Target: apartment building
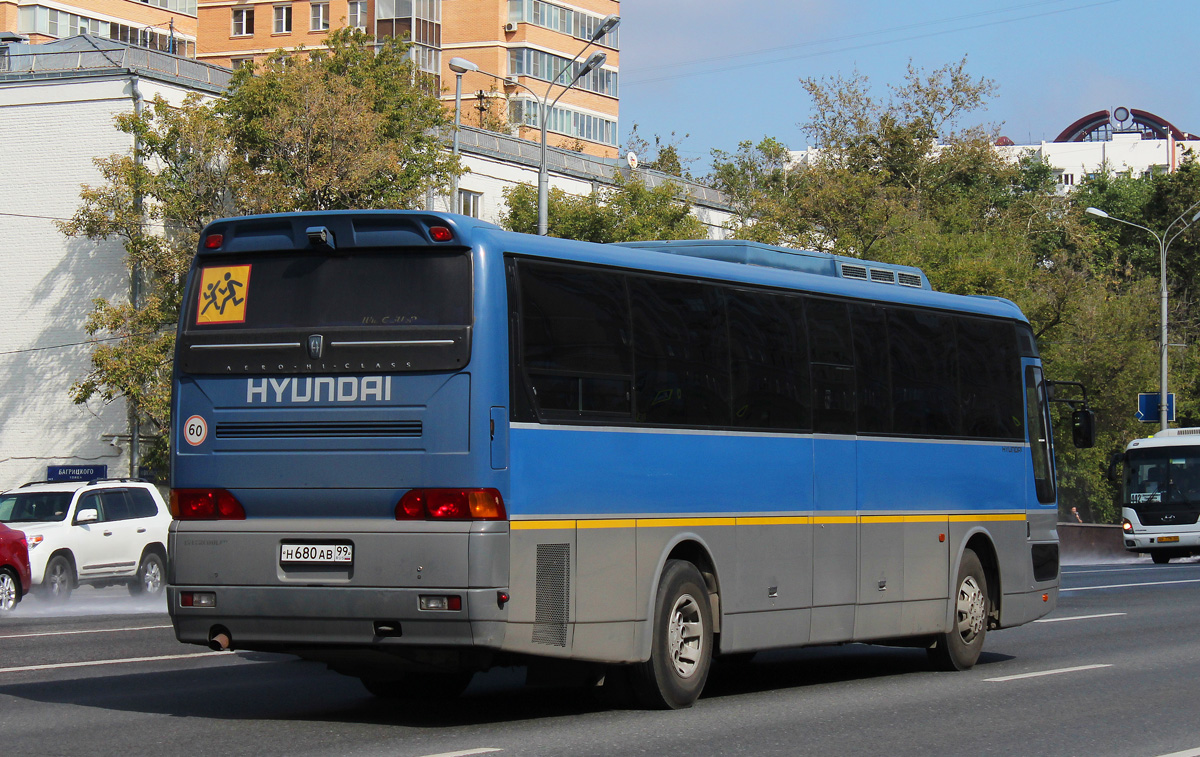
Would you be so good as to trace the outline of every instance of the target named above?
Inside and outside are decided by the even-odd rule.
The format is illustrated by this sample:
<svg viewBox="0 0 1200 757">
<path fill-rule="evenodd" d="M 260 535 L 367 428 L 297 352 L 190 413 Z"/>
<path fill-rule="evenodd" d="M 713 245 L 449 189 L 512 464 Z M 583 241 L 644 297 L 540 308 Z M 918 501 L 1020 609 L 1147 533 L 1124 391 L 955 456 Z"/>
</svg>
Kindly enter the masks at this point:
<svg viewBox="0 0 1200 757">
<path fill-rule="evenodd" d="M 550 80 L 584 49 L 606 16 L 619 14 L 620 0 L 575 0 L 568 2 L 541 0 L 198 0 L 199 59 L 235 69 L 279 49 L 319 48 L 330 30 L 345 26 L 359 27 L 381 40 L 394 36 L 407 37 L 413 44 L 412 55 L 422 69 L 438 77 L 444 103 L 453 109 L 455 75 L 449 68 L 450 59 L 461 56 L 480 68 L 464 75 L 462 123 L 507 128 L 520 137 L 540 141 L 541 105 L 564 91 Z M 616 157 L 618 141 L 619 27 L 597 40 L 593 47 L 606 54 L 605 64 L 582 78 L 549 113 L 548 143 L 602 157 Z M 576 69 L 570 69 L 558 82 L 569 83 Z"/>
<path fill-rule="evenodd" d="M 194 58 L 197 51 L 197 0 L 0 0 L 0 31 L 19 35 L 31 43 L 44 43 L 86 34 L 137 46 Z"/>
</svg>

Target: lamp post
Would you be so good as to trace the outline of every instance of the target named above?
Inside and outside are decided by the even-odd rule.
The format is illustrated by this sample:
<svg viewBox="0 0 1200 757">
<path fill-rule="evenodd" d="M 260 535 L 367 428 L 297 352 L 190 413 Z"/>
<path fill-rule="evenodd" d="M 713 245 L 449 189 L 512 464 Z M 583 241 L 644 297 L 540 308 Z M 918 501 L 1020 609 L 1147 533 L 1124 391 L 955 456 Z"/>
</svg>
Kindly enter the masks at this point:
<svg viewBox="0 0 1200 757">
<path fill-rule="evenodd" d="M 614 14 L 605 17 L 592 33 L 586 45 L 551 79 L 544 97 L 523 83 L 485 71 L 461 58 L 451 60 L 452 71 L 456 61 L 474 67 L 469 69 L 522 88 L 529 92 L 539 104 L 540 116 L 540 155 L 538 181 L 538 234 L 543 236 L 548 234 L 548 180 L 547 135 L 549 113 L 557 103 L 580 79 L 606 62 L 606 54 L 598 51 L 589 56 L 570 81 L 553 101 L 548 101 L 551 89 L 561 76 L 576 63 L 580 56 L 599 40 L 619 25 L 620 17 Z M 456 97 L 456 126 L 458 106 Z"/>
<path fill-rule="evenodd" d="M 454 57 L 449 62 L 449 67 L 456 76 L 456 83 L 454 125 L 452 144 L 452 153 L 456 161 L 459 155 L 459 137 L 461 110 L 462 78 L 464 73 L 479 71 L 479 66 L 460 57 Z M 459 177 L 457 171 L 452 178 L 451 203 L 451 212 L 460 212 L 459 199 Z"/>
<path fill-rule="evenodd" d="M 1200 218 L 1199 211 L 1172 235 L 1170 231 L 1193 210 L 1200 205 L 1200 201 L 1191 206 L 1168 225 L 1161 235 L 1147 227 L 1133 222 L 1111 216 L 1103 210 L 1093 207 L 1086 208 L 1085 212 L 1097 217 L 1110 220 L 1144 230 L 1152 235 L 1160 246 L 1160 318 L 1161 322 L 1160 345 L 1160 386 L 1159 409 L 1160 430 L 1166 430 L 1168 425 L 1168 296 L 1166 259 L 1170 244 Z"/>
</svg>

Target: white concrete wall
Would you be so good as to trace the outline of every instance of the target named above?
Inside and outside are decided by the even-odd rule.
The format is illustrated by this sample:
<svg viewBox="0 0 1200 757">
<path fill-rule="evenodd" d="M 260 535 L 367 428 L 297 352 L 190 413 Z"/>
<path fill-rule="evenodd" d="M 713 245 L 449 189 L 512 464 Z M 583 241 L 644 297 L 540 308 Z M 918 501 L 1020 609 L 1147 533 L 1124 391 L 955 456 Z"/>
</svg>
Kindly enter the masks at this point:
<svg viewBox="0 0 1200 757">
<path fill-rule="evenodd" d="M 482 155 L 472 154 L 464 151 L 461 155 L 464 164 L 470 171 L 460 179 L 460 189 L 482 193 L 480 219 L 500 225 L 500 218 L 506 211 L 503 195 L 504 190 L 524 183 L 537 187 L 538 172 L 536 167 Z M 731 213 L 720 208 L 693 204 L 692 214 L 704 224 L 711 239 L 724 239 L 726 235 L 724 225 L 731 219 Z M 561 175 L 551 172 L 549 178 L 549 187 L 560 189 L 570 194 L 585 196 L 592 193 L 595 183 L 579 177 Z M 437 210 L 458 210 L 451 207 L 451 199 L 447 196 L 437 198 L 433 207 Z"/>
<path fill-rule="evenodd" d="M 101 182 L 94 158 L 131 151 L 131 138 L 114 127 L 114 115 L 133 110 L 129 78 L 8 82 L 0 87 L 0 166 L 8 174 L 0 183 L 0 281 L 4 284 L 0 300 L 0 459 L 0 490 L 46 477 L 48 465 L 107 465 L 109 475 L 129 475 L 128 443 L 115 447 L 101 436 L 128 433 L 125 402 L 74 404 L 69 395 L 71 385 L 90 371 L 85 321 L 97 296 L 121 301 L 128 297 L 129 281 L 121 244 L 65 238 L 53 221 L 70 219 L 80 203 L 80 185 Z M 186 94 L 181 89 L 157 85 L 142 78 L 139 88 L 148 100 L 158 93 L 177 103 Z"/>
</svg>

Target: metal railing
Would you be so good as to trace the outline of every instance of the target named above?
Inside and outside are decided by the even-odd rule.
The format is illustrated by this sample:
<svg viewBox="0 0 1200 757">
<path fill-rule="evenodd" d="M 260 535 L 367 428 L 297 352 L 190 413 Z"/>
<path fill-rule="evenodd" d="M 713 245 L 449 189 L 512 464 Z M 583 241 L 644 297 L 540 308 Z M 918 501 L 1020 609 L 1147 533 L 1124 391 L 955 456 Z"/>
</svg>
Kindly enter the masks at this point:
<svg viewBox="0 0 1200 757">
<path fill-rule="evenodd" d="M 103 50 L 44 52 L 0 55 L 0 75 L 11 76 L 15 75 L 113 69 L 132 70 L 168 74 L 184 80 L 201 83 L 223 89 L 228 86 L 232 72 L 225 68 L 145 48 L 123 47 Z"/>
</svg>

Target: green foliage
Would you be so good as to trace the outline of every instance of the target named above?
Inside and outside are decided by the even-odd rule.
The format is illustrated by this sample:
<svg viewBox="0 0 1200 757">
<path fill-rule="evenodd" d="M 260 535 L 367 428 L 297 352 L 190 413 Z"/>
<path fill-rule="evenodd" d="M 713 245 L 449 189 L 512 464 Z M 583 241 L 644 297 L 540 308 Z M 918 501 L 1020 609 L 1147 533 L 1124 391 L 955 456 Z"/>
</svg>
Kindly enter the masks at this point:
<svg viewBox="0 0 1200 757">
<path fill-rule="evenodd" d="M 136 137 L 135 155 L 115 155 L 96 160 L 102 183 L 81 188 L 81 203 L 72 219 L 59 225 L 65 235 L 96 240 L 119 240 L 125 248 L 127 264 L 142 290 L 136 303 L 98 299 L 86 325 L 88 333 L 103 339 L 93 346 L 91 371 L 72 386 L 73 401 L 126 399 L 159 432 L 168 429 L 171 362 L 184 281 L 203 226 L 218 217 L 244 213 L 345 208 L 414 207 L 429 189 L 445 188 L 458 168 L 436 135 L 446 118 L 428 79 L 406 57 L 407 44 L 391 39 L 376 50 L 373 38 L 351 28 L 330 33 L 326 49 L 292 57 L 278 52 L 257 70 L 239 69 L 223 102 L 205 103 L 193 95 L 177 108 L 157 99 L 140 112 L 117 116 L 116 129 Z M 165 467 L 168 437 L 161 435 L 146 453 L 145 464 Z"/>
<path fill-rule="evenodd" d="M 674 131 L 665 139 L 658 135 L 652 136 L 653 143 L 640 135 L 638 123 L 634 123 L 626 140 L 625 151 L 634 153 L 639 159 L 639 167 L 646 170 L 653 170 L 690 181 L 694 179 L 690 171 L 690 166 L 697 159 L 681 157 L 682 140 L 690 136 L 685 133 L 681 139 Z"/>
<path fill-rule="evenodd" d="M 651 188 L 636 177 L 626 179 L 617 173 L 613 187 L 599 190 L 586 197 L 573 196 L 553 187 L 548 194 L 547 216 L 549 234 L 556 237 L 604 243 L 627 241 L 705 238 L 707 234 L 703 224 L 691 214 L 689 204 L 680 197 L 680 186 L 669 182 Z M 537 188 L 525 183 L 504 191 L 507 210 L 501 221 L 507 229 L 526 233 L 537 233 Z"/>
</svg>

